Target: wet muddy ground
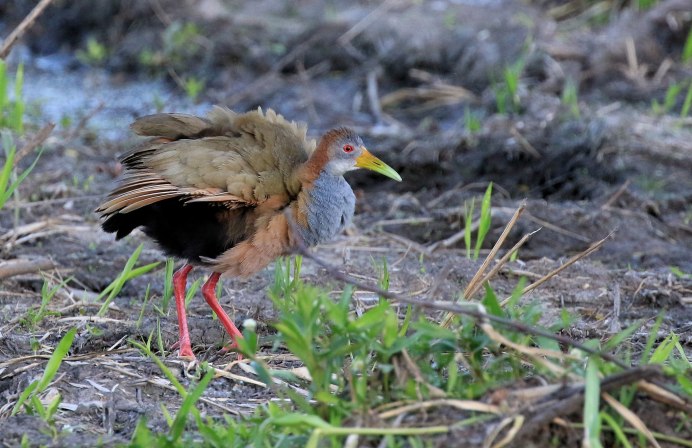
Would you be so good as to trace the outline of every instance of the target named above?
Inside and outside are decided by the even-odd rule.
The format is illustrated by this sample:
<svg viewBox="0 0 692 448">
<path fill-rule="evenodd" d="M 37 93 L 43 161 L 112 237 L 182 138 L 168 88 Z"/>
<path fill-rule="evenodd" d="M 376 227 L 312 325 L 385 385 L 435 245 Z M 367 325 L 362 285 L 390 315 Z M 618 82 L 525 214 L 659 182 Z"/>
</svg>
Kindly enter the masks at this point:
<svg viewBox="0 0 692 448">
<path fill-rule="evenodd" d="M 640 319 L 644 322 L 632 341 L 642 345 L 657 314 L 665 312 L 660 337 L 675 331 L 689 356 L 692 345 L 692 118 L 680 116 L 685 89 L 665 113 L 655 113 L 652 102 L 663 103 L 669 85 L 689 83 L 692 67 L 679 59 L 692 19 L 689 1 L 662 1 L 647 11 L 613 10 L 600 17 L 589 7 L 570 9 L 561 2 L 462 1 L 300 2 L 116 2 L 55 2 L 8 58 L 11 66 L 24 61 L 29 137 L 48 121 L 58 122 L 34 171 L 0 214 L 0 252 L 3 262 L 27 260 L 50 268 L 0 279 L 0 440 L 7 446 L 17 445 L 26 431 L 35 445 L 73 446 L 127 441 L 143 414 L 154 428 L 167 426 L 159 404 L 179 402 L 179 395 L 162 380 L 158 368 L 127 343 L 128 338 L 145 339 L 159 326 L 169 347 L 177 338 L 175 314 L 162 317 L 152 309 L 163 292 L 163 266 L 126 284 L 104 319 L 96 317 L 95 297 L 118 275 L 135 248 L 144 241 L 141 264 L 163 260 L 161 252 L 139 232 L 117 243 L 99 229 L 94 210 L 121 171 L 116 157 L 136 141 L 126 129 L 134 117 L 162 110 L 202 114 L 214 103 L 240 110 L 270 106 L 291 119 L 308 122 L 312 136 L 338 124 L 358 129 L 370 149 L 400 172 L 404 180 L 400 185 L 360 172 L 349 177 L 359 199 L 353 227 L 315 253 L 349 273 L 376 282 L 376 260 L 387 257 L 393 290 L 439 300 L 451 300 L 464 288 L 481 262 L 466 259 L 463 239 L 455 238 L 464 229 L 464 202 L 481 196 L 489 181 L 494 182 L 492 227 L 485 245 L 486 254 L 519 204 L 526 200 L 527 209 L 506 244 L 507 249 L 526 233 L 540 229 L 519 252 L 519 256 L 491 282 L 500 297 L 509 294 L 522 274 L 537 279 L 604 236 L 611 235 L 603 247 L 523 299 L 542 303 L 547 319 L 566 308 L 580 317 L 569 334 L 576 338 L 605 338 Z M 18 393 L 43 372 L 46 358 L 66 329 L 76 326 L 79 333 L 63 369 L 51 388 L 64 398 L 56 422 L 70 433 L 54 441 L 36 416 L 8 417 Z M 270 333 L 274 312 L 265 292 L 273 277 L 271 268 L 249 280 L 225 279 L 222 304 L 238 324 L 248 317 L 258 320 L 260 335 Z M 273 397 L 269 390 L 227 377 L 213 382 L 200 408 L 209 415 L 246 413 Z M 221 366 L 232 359 L 215 353 L 224 336 L 200 297 L 189 305 L 192 339 L 198 355 Z M 31 329 L 22 319 L 39 306 L 44 280 L 54 286 L 70 278 L 49 304 L 52 313 Z M 0 35 L 6 35 L 32 5 L 18 0 L 0 6 Z M 498 107 L 506 68 L 522 60 L 521 81 L 513 99 Z M 303 270 L 307 281 L 341 289 L 308 259 Z M 196 101 L 174 80 L 203 80 L 204 88 Z M 652 430 L 669 431 L 654 409 L 639 411 Z M 83 53 L 90 38 L 104 45 L 106 57 Z M 563 92 L 571 82 L 578 87 L 578 113 Z M 185 380 L 183 364 L 170 355 L 166 362 Z M 536 446 L 550 446 L 547 428 L 532 441 Z M 292 367 L 291 361 L 278 357 L 271 362 Z M 372 297 L 363 291 L 356 296 L 366 304 Z M 150 285 L 152 300 L 144 305 L 143 296 Z M 251 377 L 236 365 L 230 372 Z"/>
</svg>

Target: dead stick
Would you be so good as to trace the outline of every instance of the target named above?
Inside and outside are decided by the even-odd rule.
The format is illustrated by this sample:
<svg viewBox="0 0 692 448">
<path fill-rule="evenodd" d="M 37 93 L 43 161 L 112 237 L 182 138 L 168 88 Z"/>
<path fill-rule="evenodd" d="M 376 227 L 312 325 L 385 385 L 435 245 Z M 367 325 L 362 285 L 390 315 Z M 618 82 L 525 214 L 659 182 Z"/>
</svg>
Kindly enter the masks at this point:
<svg viewBox="0 0 692 448">
<path fill-rule="evenodd" d="M 10 34 L 3 42 L 2 48 L 0 48 L 0 59 L 5 59 L 16 42 L 27 29 L 31 27 L 37 18 L 52 2 L 52 0 L 41 0 L 34 8 Z"/>
<path fill-rule="evenodd" d="M 556 417 L 567 415 L 579 410 L 583 403 L 584 399 L 585 385 L 571 386 L 566 390 L 559 390 L 540 401 L 547 404 L 543 406 L 538 403 L 531 403 L 527 408 L 536 409 L 532 415 L 528 417 L 516 437 L 533 433 L 540 427 L 551 421 Z M 647 365 L 628 369 L 607 377 L 601 381 L 601 392 L 613 390 L 628 384 L 634 383 L 641 380 L 646 380 L 663 375 L 660 367 L 656 365 Z"/>
<path fill-rule="evenodd" d="M 19 161 L 28 154 L 45 141 L 55 127 L 55 123 L 48 123 L 30 140 L 18 151 L 15 158 L 14 165 L 16 166 Z"/>
<path fill-rule="evenodd" d="M 46 259 L 40 260 L 11 260 L 0 263 L 0 279 L 8 278 L 13 276 L 31 273 L 55 268 L 55 264 L 50 260 Z"/>
<path fill-rule="evenodd" d="M 539 229 L 524 235 L 496 264 L 483 278 L 479 283 L 484 284 L 487 282 L 499 272 L 509 259 L 518 249 L 522 247 L 529 238 L 541 230 L 540 227 Z"/>
<path fill-rule="evenodd" d="M 549 280 L 556 275 L 579 260 L 586 257 L 592 253 L 600 249 L 603 245 L 614 233 L 607 234 L 607 236 L 591 245 L 588 249 L 570 258 L 566 263 L 555 269 L 545 276 L 544 277 L 529 285 L 522 291 L 522 296 L 530 292 Z M 508 297 L 500 303 L 503 307 L 512 297 Z"/>
<path fill-rule="evenodd" d="M 619 199 L 622 194 L 626 191 L 630 184 L 630 179 L 627 179 L 609 199 L 601 206 L 601 210 L 605 209 L 609 207 Z"/>
<path fill-rule="evenodd" d="M 519 208 L 516 210 L 488 255 L 481 266 L 476 273 L 467 286 L 464 292 L 464 299 L 469 300 L 472 295 L 477 291 L 482 284 L 480 281 L 484 273 L 491 261 L 492 261 L 512 229 L 526 208 L 526 201 L 523 201 Z"/>
<path fill-rule="evenodd" d="M 489 265 L 494 258 L 512 229 L 525 209 L 526 207 L 526 201 L 523 201 L 521 205 L 517 209 L 493 247 L 490 252 L 465 289 L 462 299 L 465 300 L 469 300 L 476 292 L 482 284 L 480 281 Z M 453 318 L 453 313 L 447 313 L 441 324 L 442 327 L 446 328 L 450 325 Z"/>
</svg>

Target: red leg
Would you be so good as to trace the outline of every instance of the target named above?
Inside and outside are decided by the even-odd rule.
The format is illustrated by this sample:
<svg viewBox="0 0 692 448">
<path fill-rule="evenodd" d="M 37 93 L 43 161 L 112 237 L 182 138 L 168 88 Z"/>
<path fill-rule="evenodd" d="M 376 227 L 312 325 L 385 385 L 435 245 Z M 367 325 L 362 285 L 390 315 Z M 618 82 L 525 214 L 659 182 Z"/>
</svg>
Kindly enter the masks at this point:
<svg viewBox="0 0 692 448">
<path fill-rule="evenodd" d="M 179 357 L 186 359 L 195 359 L 194 353 L 192 352 L 185 307 L 185 297 L 187 277 L 193 266 L 189 264 L 186 264 L 176 272 L 173 277 L 173 286 L 179 326 L 179 340 L 178 344 L 179 350 Z"/>
<path fill-rule="evenodd" d="M 236 327 L 217 300 L 215 293 L 216 286 L 221 274 L 215 272 L 210 277 L 206 283 L 202 286 L 202 293 L 208 304 L 216 314 L 232 340 L 231 348 L 236 345 L 236 340 L 243 337 L 241 332 Z"/>
</svg>

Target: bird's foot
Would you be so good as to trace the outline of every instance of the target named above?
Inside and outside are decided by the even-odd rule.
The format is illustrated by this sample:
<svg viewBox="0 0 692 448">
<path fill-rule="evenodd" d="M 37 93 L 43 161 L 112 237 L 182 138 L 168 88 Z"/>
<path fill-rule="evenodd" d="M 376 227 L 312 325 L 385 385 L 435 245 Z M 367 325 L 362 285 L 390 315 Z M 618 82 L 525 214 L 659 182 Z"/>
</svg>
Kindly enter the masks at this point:
<svg viewBox="0 0 692 448">
<path fill-rule="evenodd" d="M 178 358 L 187 361 L 194 361 L 196 360 L 196 356 L 194 354 L 191 349 L 180 349 L 179 351 Z"/>
<path fill-rule="evenodd" d="M 178 349 L 178 358 L 183 360 L 190 361 L 195 361 L 196 357 L 192 350 L 190 341 L 180 340 L 172 345 L 171 348 L 173 350 Z"/>
</svg>

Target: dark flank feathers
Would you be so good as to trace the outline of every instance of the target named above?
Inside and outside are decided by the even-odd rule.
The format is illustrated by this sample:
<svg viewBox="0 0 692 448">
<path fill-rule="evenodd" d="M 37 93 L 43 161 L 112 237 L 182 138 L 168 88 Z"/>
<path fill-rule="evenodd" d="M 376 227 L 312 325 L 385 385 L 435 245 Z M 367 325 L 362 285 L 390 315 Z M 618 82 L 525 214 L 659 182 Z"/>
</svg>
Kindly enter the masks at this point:
<svg viewBox="0 0 692 448">
<path fill-rule="evenodd" d="M 167 255 L 184 259 L 201 264 L 200 257 L 215 258 L 246 237 L 246 222 L 249 213 L 248 209 L 229 210 L 221 206 L 207 203 L 185 203 L 175 198 L 161 201 L 128 213 L 117 213 L 109 216 L 102 224 L 103 231 L 116 234 L 116 239 L 120 239 L 128 235 L 136 228 L 141 226 L 144 233 L 156 241 Z"/>
</svg>

